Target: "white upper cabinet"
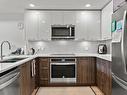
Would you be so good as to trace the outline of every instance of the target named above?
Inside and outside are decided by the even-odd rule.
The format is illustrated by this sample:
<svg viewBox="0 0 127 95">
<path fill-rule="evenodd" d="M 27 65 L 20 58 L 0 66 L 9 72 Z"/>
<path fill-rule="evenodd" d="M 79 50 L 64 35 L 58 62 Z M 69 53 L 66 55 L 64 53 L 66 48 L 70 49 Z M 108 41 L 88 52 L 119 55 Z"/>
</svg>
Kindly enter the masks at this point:
<svg viewBox="0 0 127 95">
<path fill-rule="evenodd" d="M 52 11 L 51 14 L 51 23 L 52 25 L 57 24 L 61 24 L 59 25 L 64 24 L 63 21 L 64 20 L 63 11 Z"/>
<path fill-rule="evenodd" d="M 102 36 L 103 41 L 104 40 L 111 39 L 111 26 L 112 20 L 113 6 L 113 2 L 109 3 L 102 11 L 102 21 L 101 19 L 102 23 L 101 26 Z"/>
<path fill-rule="evenodd" d="M 38 21 L 39 25 L 38 27 L 39 35 L 39 39 L 42 40 L 50 40 L 51 38 L 51 12 L 47 11 L 41 11 L 39 15 L 39 23 Z"/>
<path fill-rule="evenodd" d="M 64 18 L 63 22 L 64 21 L 63 23 L 66 25 L 67 24 L 71 24 L 75 25 L 76 23 L 76 12 L 74 11 L 64 11 L 63 14 Z"/>
<path fill-rule="evenodd" d="M 51 19 L 52 25 L 57 24 L 63 25 L 70 24 L 74 24 L 75 26 L 75 22 L 76 16 L 75 15 L 75 11 L 52 11 L 51 14 Z"/>
<path fill-rule="evenodd" d="M 34 11 L 30 11 L 26 13 L 25 16 L 25 25 L 26 39 L 29 40 L 34 40 L 38 39 L 38 25 L 39 27 L 38 20 L 38 12 Z"/>
<path fill-rule="evenodd" d="M 101 35 L 100 26 L 100 18 L 101 20 L 100 15 L 100 11 L 78 11 L 76 14 L 76 33 L 75 31 L 76 35 L 76 39 L 79 40 L 81 39 L 86 40 L 96 40 L 100 39 L 100 33 Z"/>
<path fill-rule="evenodd" d="M 100 19 L 101 19 L 100 15 L 100 11 L 29 11 L 25 14 L 25 18 L 26 36 L 28 40 L 51 40 L 51 25 L 58 24 L 63 25 L 67 24 L 71 24 L 75 25 L 75 39 L 78 40 L 96 40 L 100 39 Z"/>
</svg>

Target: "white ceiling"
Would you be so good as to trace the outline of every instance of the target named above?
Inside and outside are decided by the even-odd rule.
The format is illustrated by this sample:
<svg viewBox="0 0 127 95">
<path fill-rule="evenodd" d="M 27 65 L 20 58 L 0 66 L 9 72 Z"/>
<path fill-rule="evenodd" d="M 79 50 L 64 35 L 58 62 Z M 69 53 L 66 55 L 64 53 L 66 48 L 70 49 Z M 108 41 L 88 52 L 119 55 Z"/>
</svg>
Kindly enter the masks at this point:
<svg viewBox="0 0 127 95">
<path fill-rule="evenodd" d="M 88 9 L 85 6 L 85 4 L 89 4 L 88 3 L 92 5 L 89 9 L 99 9 L 104 8 L 102 7 L 110 1 L 112 0 L 0 0 L 0 13 L 23 13 L 24 11 L 24 9 L 30 8 L 29 5 L 31 3 L 35 4 L 36 5 L 35 9 Z"/>
</svg>

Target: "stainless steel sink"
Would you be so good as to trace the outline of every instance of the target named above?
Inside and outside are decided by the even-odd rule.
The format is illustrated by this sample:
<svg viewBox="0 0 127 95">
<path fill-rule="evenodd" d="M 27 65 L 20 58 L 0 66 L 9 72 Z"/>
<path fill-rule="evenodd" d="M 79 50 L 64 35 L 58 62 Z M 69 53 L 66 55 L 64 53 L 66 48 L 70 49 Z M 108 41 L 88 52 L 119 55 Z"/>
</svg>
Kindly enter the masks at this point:
<svg viewBox="0 0 127 95">
<path fill-rule="evenodd" d="M 29 57 L 24 57 L 26 58 L 15 58 L 4 60 L 0 61 L 0 63 L 14 63 L 25 59 Z"/>
</svg>

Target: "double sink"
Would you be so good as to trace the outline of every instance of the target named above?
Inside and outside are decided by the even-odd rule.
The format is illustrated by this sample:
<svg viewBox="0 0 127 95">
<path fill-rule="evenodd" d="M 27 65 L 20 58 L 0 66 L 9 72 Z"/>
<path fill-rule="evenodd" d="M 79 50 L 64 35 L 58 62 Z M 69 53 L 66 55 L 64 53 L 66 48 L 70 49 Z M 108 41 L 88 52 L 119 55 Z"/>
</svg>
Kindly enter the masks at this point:
<svg viewBox="0 0 127 95">
<path fill-rule="evenodd" d="M 0 63 L 14 63 L 25 59 L 29 57 L 24 57 L 22 58 L 13 58 L 5 60 L 0 61 Z"/>
</svg>

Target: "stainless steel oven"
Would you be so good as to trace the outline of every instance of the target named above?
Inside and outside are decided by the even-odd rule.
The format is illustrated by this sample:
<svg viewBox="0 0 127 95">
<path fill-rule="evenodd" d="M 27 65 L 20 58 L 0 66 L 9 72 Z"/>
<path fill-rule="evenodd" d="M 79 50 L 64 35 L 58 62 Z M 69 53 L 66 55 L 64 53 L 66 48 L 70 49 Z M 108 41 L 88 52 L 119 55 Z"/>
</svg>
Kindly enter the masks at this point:
<svg viewBox="0 0 127 95">
<path fill-rule="evenodd" d="M 77 69 L 76 58 L 51 58 L 50 61 L 50 82 L 53 83 L 76 83 Z"/>
</svg>

